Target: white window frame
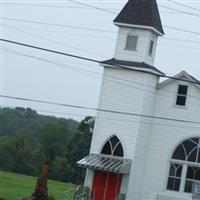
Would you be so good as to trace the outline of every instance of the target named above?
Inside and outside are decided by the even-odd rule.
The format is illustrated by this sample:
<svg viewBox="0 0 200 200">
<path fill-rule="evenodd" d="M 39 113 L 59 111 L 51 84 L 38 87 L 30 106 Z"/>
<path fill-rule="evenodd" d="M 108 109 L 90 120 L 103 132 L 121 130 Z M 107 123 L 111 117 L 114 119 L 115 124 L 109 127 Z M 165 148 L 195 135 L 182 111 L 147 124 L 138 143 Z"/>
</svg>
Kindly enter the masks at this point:
<svg viewBox="0 0 200 200">
<path fill-rule="evenodd" d="M 183 108 L 187 107 L 188 101 L 189 86 L 190 85 L 183 84 L 179 83 L 181 84 L 178 84 L 176 97 L 175 100 L 175 106 L 178 107 Z M 180 86 L 182 86 L 180 85 L 187 86 L 187 94 L 186 95 L 180 94 L 178 93 L 179 87 Z M 177 102 L 178 97 L 185 97 L 186 98 L 185 105 L 178 105 Z"/>
<path fill-rule="evenodd" d="M 170 159 L 169 164 L 167 177 L 166 184 L 166 190 L 169 191 L 174 192 L 187 194 L 192 195 L 192 193 L 185 192 L 185 188 L 186 180 L 190 180 L 186 177 L 187 175 L 188 167 L 196 167 L 200 168 L 200 163 L 196 162 L 192 162 L 184 160 Z M 170 170 L 171 164 L 178 164 L 182 165 L 182 170 L 181 174 L 180 183 L 179 191 L 173 190 L 168 190 L 167 188 L 168 184 L 168 180 L 170 177 L 174 178 L 169 174 Z M 197 155 L 198 153 L 197 158 L 200 153 L 200 137 L 191 137 L 194 138 L 199 138 L 199 142 L 197 146 L 198 150 Z M 188 138 L 180 143 L 176 148 L 180 145 L 185 141 L 189 140 L 192 138 Z M 191 150 L 191 152 L 187 155 L 189 156 L 190 154 L 196 147 L 195 148 Z M 190 179 L 191 181 L 195 181 L 195 179 Z M 173 154 L 175 152 L 174 150 Z M 188 158 L 187 156 L 186 159 Z M 178 177 L 173 177 L 176 178 Z"/>
<path fill-rule="evenodd" d="M 125 46 L 125 50 L 130 51 L 137 51 L 138 47 L 139 36 L 136 34 L 132 32 L 128 34 L 127 34 Z M 135 37 L 136 39 L 136 44 L 134 49 L 132 48 L 127 48 L 128 42 L 129 37 Z"/>
<path fill-rule="evenodd" d="M 151 39 L 149 45 L 148 54 L 149 56 L 153 56 L 154 49 L 155 43 L 154 39 Z M 151 50 L 151 51 L 150 52 L 150 50 Z"/>
<path fill-rule="evenodd" d="M 186 180 L 190 180 L 186 178 L 187 172 L 189 166 L 195 167 L 199 167 L 200 169 L 200 164 L 197 164 L 197 162 L 194 166 L 194 163 L 190 162 L 181 162 L 178 160 L 170 160 L 169 170 L 168 171 L 168 175 L 166 187 L 167 187 L 168 181 L 168 179 L 169 177 L 174 178 L 171 176 L 169 176 L 169 172 L 171 164 L 179 164 L 183 166 L 182 169 L 182 171 L 180 181 L 180 186 L 179 191 L 172 190 L 168 190 L 167 188 L 167 191 L 175 192 L 179 192 L 189 194 L 193 194 L 191 193 L 185 192 L 185 188 Z M 194 181 L 192 178 L 191 181 Z M 173 177 L 176 178 L 178 177 Z"/>
</svg>

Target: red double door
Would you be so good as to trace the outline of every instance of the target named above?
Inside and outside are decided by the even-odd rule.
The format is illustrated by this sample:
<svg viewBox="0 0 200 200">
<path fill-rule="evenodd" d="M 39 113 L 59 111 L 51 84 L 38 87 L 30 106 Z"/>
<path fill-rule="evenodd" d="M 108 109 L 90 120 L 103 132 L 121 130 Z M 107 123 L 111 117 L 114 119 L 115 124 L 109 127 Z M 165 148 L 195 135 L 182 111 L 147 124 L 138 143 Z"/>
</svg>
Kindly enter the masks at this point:
<svg viewBox="0 0 200 200">
<path fill-rule="evenodd" d="M 115 200 L 118 195 L 120 191 L 122 176 L 121 174 L 107 173 L 105 172 L 95 171 L 93 182 L 93 187 L 92 200 Z"/>
</svg>

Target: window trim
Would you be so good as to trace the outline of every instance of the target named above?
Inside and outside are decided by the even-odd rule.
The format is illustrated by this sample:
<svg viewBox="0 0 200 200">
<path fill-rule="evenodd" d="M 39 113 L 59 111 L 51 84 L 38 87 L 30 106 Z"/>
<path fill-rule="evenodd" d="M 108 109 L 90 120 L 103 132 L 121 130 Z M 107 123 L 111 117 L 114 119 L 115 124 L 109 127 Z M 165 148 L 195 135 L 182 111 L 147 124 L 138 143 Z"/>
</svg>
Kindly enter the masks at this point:
<svg viewBox="0 0 200 200">
<path fill-rule="evenodd" d="M 168 171 L 166 183 L 166 188 L 165 186 L 166 191 L 171 192 L 181 193 L 186 194 L 192 195 L 192 193 L 185 192 L 185 188 L 186 180 L 190 180 L 188 179 L 186 178 L 187 172 L 189 166 L 195 167 L 199 167 L 200 169 L 200 164 L 197 166 L 191 165 L 191 162 L 182 162 L 184 163 L 177 162 L 173 160 L 171 161 L 170 159 L 169 168 L 168 166 Z M 182 166 L 183 166 L 181 175 L 180 180 L 180 186 L 179 191 L 173 190 L 171 190 L 167 189 L 168 184 L 168 180 L 169 178 L 173 178 L 172 176 L 169 176 L 169 173 L 170 167 L 172 163 L 175 164 L 182 164 Z M 179 179 L 177 177 L 173 177 L 175 178 Z M 190 179 L 192 181 L 194 182 L 194 180 Z"/>
<path fill-rule="evenodd" d="M 149 45 L 148 51 L 148 55 L 152 57 L 153 55 L 155 43 L 155 40 L 153 39 L 151 39 Z M 151 50 L 151 51 L 150 52 L 150 50 Z"/>
<path fill-rule="evenodd" d="M 100 153 L 105 155 L 109 155 L 113 156 L 124 157 L 125 154 L 123 145 L 120 139 L 115 135 L 114 135 L 110 137 L 105 141 L 105 142 L 101 148 L 101 149 Z M 103 153 L 104 149 L 104 147 L 107 145 L 105 144 L 109 144 L 110 150 L 110 154 L 104 153 Z M 121 147 L 122 152 L 120 153 L 123 155 L 115 155 L 116 151 L 117 153 L 116 149 L 119 147 Z M 116 144 L 115 145 L 114 147 L 111 141 L 114 137 L 115 138 L 118 140 Z"/>
<path fill-rule="evenodd" d="M 130 52 L 138 51 L 138 46 L 139 36 L 138 35 L 133 33 L 129 33 L 128 35 L 127 33 L 126 39 L 125 48 L 123 48 L 127 51 L 132 51 Z M 136 37 L 137 38 L 136 42 L 136 46 L 135 49 L 127 48 L 128 40 L 129 37 Z"/>
<path fill-rule="evenodd" d="M 190 140 L 194 138 L 198 138 L 199 140 L 197 146 L 200 144 L 200 137 L 198 136 L 192 136 L 188 138 L 186 138 L 178 143 L 176 146 L 176 147 L 171 154 L 171 158 L 168 161 L 168 165 L 167 169 L 168 169 L 166 177 L 165 186 L 165 190 L 168 192 L 177 193 L 187 195 L 191 197 L 193 194 L 194 193 L 185 192 L 185 185 L 187 180 L 195 181 L 195 179 L 188 179 L 187 176 L 188 167 L 195 167 L 200 168 L 200 162 L 193 162 L 185 160 L 183 160 L 173 159 L 172 157 L 174 153 L 181 143 L 186 142 L 184 141 Z M 179 191 L 173 190 L 171 190 L 167 188 L 168 184 L 168 180 L 170 177 L 174 178 L 171 176 L 170 175 L 170 170 L 171 164 L 178 164 L 183 166 L 181 174 L 180 184 Z M 200 151 L 199 154 L 196 156 L 200 155 Z"/>
<path fill-rule="evenodd" d="M 183 84 L 181 83 L 177 85 L 177 90 L 175 98 L 175 107 L 184 108 L 186 108 L 188 104 L 188 99 L 189 89 L 189 85 Z M 180 94 L 178 93 L 179 91 L 179 87 L 182 86 L 187 86 L 187 92 L 184 96 L 184 94 Z M 185 103 L 185 105 L 181 105 L 177 104 L 178 97 L 185 97 L 186 98 Z"/>
</svg>

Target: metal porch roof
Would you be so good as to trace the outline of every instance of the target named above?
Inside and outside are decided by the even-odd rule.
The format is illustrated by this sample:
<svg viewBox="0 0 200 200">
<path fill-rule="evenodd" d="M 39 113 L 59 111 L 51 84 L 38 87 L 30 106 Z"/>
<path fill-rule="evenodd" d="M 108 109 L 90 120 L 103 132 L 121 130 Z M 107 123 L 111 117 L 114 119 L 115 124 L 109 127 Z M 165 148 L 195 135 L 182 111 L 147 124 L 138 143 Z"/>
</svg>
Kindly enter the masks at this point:
<svg viewBox="0 0 200 200">
<path fill-rule="evenodd" d="M 81 160 L 77 162 L 78 165 L 82 167 L 94 169 L 102 171 L 117 173 L 123 174 L 127 174 L 130 172 L 131 160 L 120 157 L 113 156 L 100 154 L 90 154 Z"/>
</svg>

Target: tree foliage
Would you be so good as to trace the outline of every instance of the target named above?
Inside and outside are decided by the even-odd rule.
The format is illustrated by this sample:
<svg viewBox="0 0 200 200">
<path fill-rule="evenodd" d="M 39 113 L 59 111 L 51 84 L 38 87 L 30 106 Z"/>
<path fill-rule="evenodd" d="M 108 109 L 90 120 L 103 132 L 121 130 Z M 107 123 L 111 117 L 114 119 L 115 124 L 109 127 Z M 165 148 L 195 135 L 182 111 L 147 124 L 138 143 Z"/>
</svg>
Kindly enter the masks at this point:
<svg viewBox="0 0 200 200">
<path fill-rule="evenodd" d="M 90 128 L 87 122 L 90 117 L 87 117 L 79 123 L 80 122 L 70 119 L 58 118 L 51 116 L 40 115 L 35 111 L 29 108 L 17 108 L 13 109 L 9 108 L 0 108 L 0 170 L 3 170 L 32 175 L 37 175 L 44 159 L 48 157 L 50 164 L 50 172 L 49 174 L 50 178 L 57 180 L 76 183 L 82 183 L 85 171 L 76 166 L 76 162 L 88 154 L 92 135 L 90 132 Z"/>
</svg>

